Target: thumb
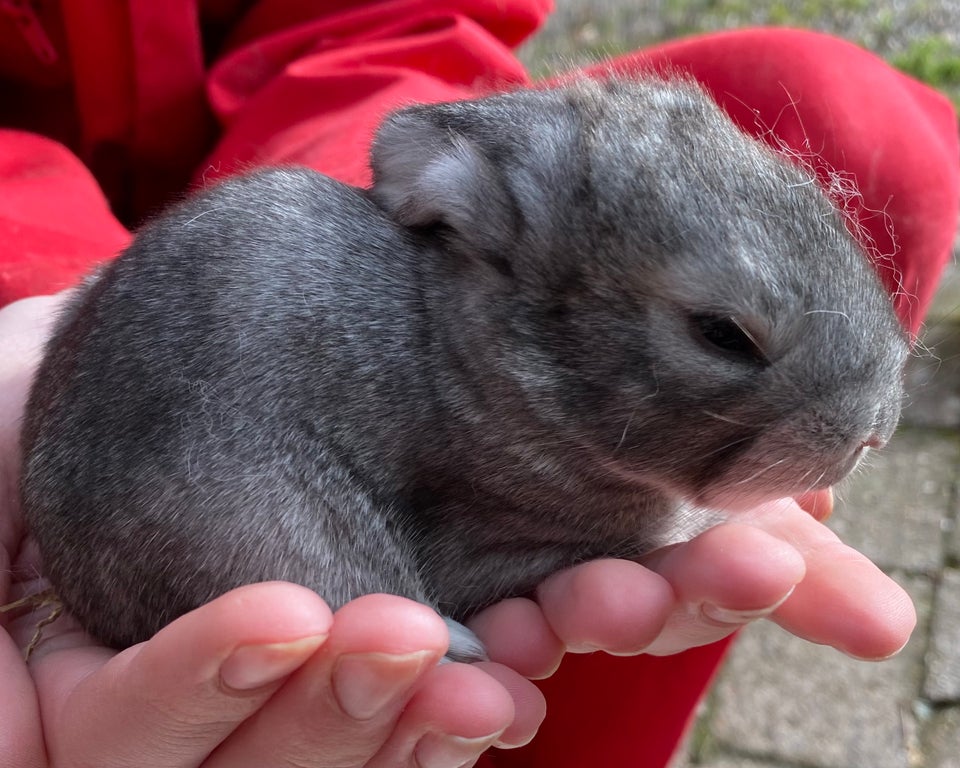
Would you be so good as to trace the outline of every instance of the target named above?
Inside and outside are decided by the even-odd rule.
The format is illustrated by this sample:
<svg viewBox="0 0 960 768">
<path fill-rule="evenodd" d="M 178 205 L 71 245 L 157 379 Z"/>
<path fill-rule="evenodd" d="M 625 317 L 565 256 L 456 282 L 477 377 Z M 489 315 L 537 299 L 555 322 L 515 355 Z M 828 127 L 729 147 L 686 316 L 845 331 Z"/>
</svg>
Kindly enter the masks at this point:
<svg viewBox="0 0 960 768">
<path fill-rule="evenodd" d="M 84 641 L 67 648 L 58 643 L 45 652 L 42 644 L 31 661 L 41 705 L 50 761 L 58 765 L 133 765 L 163 768 L 195 768 L 248 717 L 263 705 L 288 677 L 325 642 L 333 620 L 327 605 L 312 591 L 291 584 L 269 583 L 241 587 L 178 619 L 149 640 L 117 654 Z"/>
</svg>

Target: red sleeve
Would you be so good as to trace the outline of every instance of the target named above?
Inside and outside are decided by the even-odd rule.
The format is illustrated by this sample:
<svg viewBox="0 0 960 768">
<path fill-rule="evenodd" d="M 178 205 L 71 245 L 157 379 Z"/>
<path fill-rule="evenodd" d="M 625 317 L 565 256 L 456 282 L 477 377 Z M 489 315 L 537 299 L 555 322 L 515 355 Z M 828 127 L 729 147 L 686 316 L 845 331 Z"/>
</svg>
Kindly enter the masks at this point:
<svg viewBox="0 0 960 768">
<path fill-rule="evenodd" d="M 698 704 L 717 671 L 731 639 L 668 657 L 639 656 L 631 658 L 619 658 L 600 653 L 584 656 L 567 655 L 558 671 L 549 679 L 538 683 L 547 699 L 547 716 L 536 738 L 527 746 L 517 750 L 490 751 L 486 768 L 664 768 L 673 757 Z"/>
<path fill-rule="evenodd" d="M 57 291 L 73 284 L 95 264 L 118 253 L 129 241 L 130 233 L 112 216 L 107 202 L 91 174 L 75 156 L 58 143 L 30 133 L 0 130 L 0 306 L 26 296 Z"/>
<path fill-rule="evenodd" d="M 403 105 L 466 98 L 482 90 L 527 83 L 527 75 L 510 48 L 537 28 L 551 7 L 547 0 L 445 0 L 390 0 L 360 4 L 346 12 L 319 17 L 305 13 L 305 3 L 261 2 L 230 37 L 231 51 L 213 68 L 208 84 L 209 102 L 226 133 L 198 174 L 206 180 L 256 164 L 302 163 L 352 184 L 368 185 L 367 151 L 375 129 L 387 111 Z"/>
<path fill-rule="evenodd" d="M 0 105 L 2 120 L 53 132 L 72 150 L 26 132 L 0 130 L 0 305 L 28 294 L 54 291 L 72 284 L 95 264 L 115 254 L 130 237 L 117 220 L 138 221 L 181 193 L 195 172 L 198 182 L 259 163 L 301 162 L 357 184 L 367 180 L 367 146 L 381 114 L 397 104 L 465 97 L 476 87 L 526 82 L 526 75 L 509 48 L 532 32 L 550 10 L 550 0 L 384 0 L 354 0 L 333 5 L 304 0 L 263 0 L 254 4 L 225 0 L 203 2 L 204 10 L 217 6 L 217 21 L 234 24 L 223 43 L 224 53 L 208 75 L 205 70 L 196 0 L 133 0 L 92 6 L 84 0 L 61 0 L 62 26 L 25 9 L 23 58 L 33 60 L 28 43 L 47 29 L 64 29 L 51 43 L 59 77 L 66 60 L 70 60 L 73 97 L 59 101 L 60 92 L 39 90 L 26 106 Z M 214 112 L 224 135 L 207 162 L 202 162 L 213 134 Z M 251 5 L 246 14 L 237 20 L 238 8 Z M 0 24 L 0 41 L 10 31 Z"/>
</svg>

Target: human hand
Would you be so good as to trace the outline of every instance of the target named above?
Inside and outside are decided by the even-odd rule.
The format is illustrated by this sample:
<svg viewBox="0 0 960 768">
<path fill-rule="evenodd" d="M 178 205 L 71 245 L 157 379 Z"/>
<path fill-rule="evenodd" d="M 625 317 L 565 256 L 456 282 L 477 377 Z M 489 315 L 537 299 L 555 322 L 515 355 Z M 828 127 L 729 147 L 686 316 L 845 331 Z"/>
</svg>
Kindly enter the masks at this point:
<svg viewBox="0 0 960 768">
<path fill-rule="evenodd" d="M 458 766 L 472 760 L 493 743 L 511 747 L 528 741 L 543 717 L 543 700 L 532 684 L 502 665 L 437 664 L 447 648 L 446 626 L 431 609 L 401 598 L 374 594 L 354 601 L 333 614 L 316 594 L 294 584 L 270 583 L 240 588 L 175 621 L 149 641 L 117 653 L 95 643 L 67 616 L 47 627 L 27 666 L 20 652 L 32 639 L 38 617 L 30 613 L 0 619 L 0 675 L 5 681 L 0 700 L 0 752 L 18 766 L 133 765 L 172 767 L 260 766 L 277 763 L 364 768 Z M 16 504 L 18 427 L 33 370 L 61 297 L 42 297 L 14 304 L 0 311 L 0 344 L 7 354 L 0 364 L 0 606 L 43 588 L 40 559 L 25 531 Z"/>
<path fill-rule="evenodd" d="M 832 512 L 831 493 L 809 494 L 798 502 L 787 499 L 763 504 L 701 534 L 690 541 L 654 552 L 641 564 L 620 560 L 600 560 L 553 575 L 538 588 L 535 601 L 509 600 L 476 617 L 470 625 L 484 640 L 492 657 L 532 678 L 547 676 L 556 668 L 564 652 L 606 651 L 618 655 L 652 654 L 665 656 L 722 639 L 753 620 L 768 618 L 803 639 L 833 647 L 853 657 L 877 661 L 895 654 L 906 644 L 917 620 L 914 606 L 905 591 L 863 555 L 845 544 L 821 522 Z M 508 629 L 522 618 L 538 630 L 512 637 Z"/>
<path fill-rule="evenodd" d="M 749 620 L 766 614 L 800 636 L 870 659 L 888 655 L 904 644 L 915 620 L 908 597 L 890 580 L 792 502 L 766 505 L 685 543 L 656 553 L 644 565 L 614 560 L 592 562 L 549 578 L 533 600 L 510 600 L 486 610 L 471 623 L 499 664 L 435 666 L 445 647 L 445 630 L 432 611 L 399 598 L 372 596 L 351 603 L 333 617 L 315 594 L 288 584 L 256 585 L 238 590 L 180 619 L 148 642 L 118 654 L 96 645 L 67 621 L 51 627 L 27 670 L 9 637 L 0 637 L 0 661 L 9 693 L 0 697 L 0 742 L 7 739 L 18 766 L 45 765 L 40 714 L 52 764 L 117 764 L 135 755 L 137 764 L 164 766 L 260 765 L 266 760 L 289 759 L 303 765 L 410 766 L 418 749 L 421 768 L 431 765 L 426 752 L 446 748 L 453 751 L 437 765 L 458 765 L 472 759 L 491 743 L 513 747 L 531 738 L 543 715 L 543 699 L 517 672 L 533 678 L 550 674 L 565 650 L 670 653 L 724 637 Z M 11 354 L 0 371 L 0 476 L 5 484 L 0 520 L 4 556 L 19 553 L 14 571 L 25 575 L 38 568 L 14 507 L 16 427 L 29 378 L 55 299 L 36 299 L 0 312 L 0 337 Z M 337 693 L 365 688 L 361 681 L 338 687 L 338 673 L 351 668 L 375 691 L 394 690 L 375 715 L 355 718 Z M 234 673 L 250 682 L 255 649 L 262 649 L 276 678 L 248 690 L 228 682 Z M 0 581 L 0 603 L 33 585 L 9 583 Z M 9 627 L 21 645 L 28 640 L 27 616 Z"/>
</svg>

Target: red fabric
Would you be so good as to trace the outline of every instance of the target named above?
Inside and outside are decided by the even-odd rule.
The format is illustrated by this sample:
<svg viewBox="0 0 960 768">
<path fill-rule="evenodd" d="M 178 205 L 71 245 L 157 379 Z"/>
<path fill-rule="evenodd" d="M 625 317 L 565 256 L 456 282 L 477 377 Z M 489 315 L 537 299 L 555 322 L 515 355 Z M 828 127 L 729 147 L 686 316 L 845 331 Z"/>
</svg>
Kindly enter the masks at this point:
<svg viewBox="0 0 960 768">
<path fill-rule="evenodd" d="M 670 657 L 649 657 L 619 658 L 600 653 L 587 656 L 567 656 L 556 674 L 539 684 L 547 699 L 547 716 L 536 738 L 526 747 L 516 750 L 489 753 L 484 768 L 664 768 L 673 756 L 698 703 L 712 680 L 731 641 L 727 640 Z"/>
<path fill-rule="evenodd" d="M 483 0 L 466 1 L 454 10 L 452 4 L 421 0 L 395 0 L 363 6 L 355 11 L 308 21 L 235 49 L 213 68 L 209 82 L 210 103 L 222 124 L 228 127 L 225 138 L 208 159 L 204 172 L 207 179 L 252 164 L 296 162 L 308 165 L 349 183 L 366 185 L 370 179 L 365 155 L 376 127 L 388 111 L 408 103 L 458 99 L 501 86 L 527 83 L 527 75 L 504 42 L 519 42 L 542 18 L 547 6 L 533 2 L 491 5 Z"/>
<path fill-rule="evenodd" d="M 30 133 L 0 130 L 0 306 L 18 298 L 44 292 L 52 292 L 71 286 L 97 262 L 121 250 L 129 242 L 130 234 L 110 213 L 109 207 L 94 179 L 82 164 L 60 144 Z"/>
<path fill-rule="evenodd" d="M 0 130 L 0 305 L 22 296 L 57 290 L 76 281 L 92 265 L 115 254 L 130 238 L 106 204 L 125 222 L 135 222 L 181 192 L 191 177 L 198 183 L 257 164 L 298 161 L 355 184 L 369 181 L 366 152 L 374 127 L 386 110 L 405 103 L 459 98 L 528 80 L 509 50 L 542 22 L 549 0 L 357 0 L 331 5 L 302 0 L 208 0 L 134 1 L 92 5 L 81 0 L 50 2 L 28 4 L 0 1 L 0 89 L 0 125 L 38 131 L 69 146 L 22 131 Z M 898 74 L 870 54 L 830 37 L 792 30 L 750 30 L 679 41 L 616 61 L 613 67 L 633 72 L 667 65 L 700 78 L 744 129 L 803 154 L 818 153 L 824 164 L 854 177 L 863 195 L 850 206 L 877 247 L 872 251 L 890 288 L 897 286 L 890 264 L 903 276 L 897 308 L 906 325 L 916 331 L 946 259 L 955 230 L 958 197 L 957 140 L 954 114 L 942 96 Z M 567 658 L 556 676 L 542 683 L 550 714 L 538 738 L 527 748 L 485 757 L 486 768 L 654 768 L 665 765 L 727 646 L 723 643 L 668 658 L 615 659 L 600 654 Z"/>
</svg>

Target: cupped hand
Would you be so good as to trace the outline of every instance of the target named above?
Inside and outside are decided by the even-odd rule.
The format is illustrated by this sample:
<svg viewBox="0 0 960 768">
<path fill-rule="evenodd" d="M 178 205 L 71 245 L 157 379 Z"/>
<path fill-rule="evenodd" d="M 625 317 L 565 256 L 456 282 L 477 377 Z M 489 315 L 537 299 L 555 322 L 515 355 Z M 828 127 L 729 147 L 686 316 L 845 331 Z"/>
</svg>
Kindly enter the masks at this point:
<svg viewBox="0 0 960 768">
<path fill-rule="evenodd" d="M 447 649 L 447 626 L 431 609 L 403 598 L 373 594 L 354 601 L 333 614 L 315 593 L 292 584 L 268 583 L 240 588 L 177 620 L 148 641 L 118 653 L 96 644 L 65 615 L 46 628 L 27 665 L 22 654 L 34 635 L 39 613 L 0 614 L 0 754 L 21 768 L 83 765 L 185 768 L 279 764 L 368 768 L 446 768 L 471 762 L 491 745 L 516 746 L 531 739 L 545 712 L 542 697 L 532 684 L 502 664 L 437 664 Z M 62 295 L 21 301 L 0 311 L 0 450 L 0 606 L 43 588 L 41 563 L 16 507 L 17 435 L 30 379 Z"/>
<path fill-rule="evenodd" d="M 283 583 L 265 583 L 237 589 L 170 624 L 149 641 L 117 653 L 97 645 L 68 622 L 60 623 L 36 649 L 29 663 L 42 722 L 49 765 L 228 767 L 291 765 L 337 768 L 455 767 L 475 759 L 491 745 L 525 743 L 543 718 L 543 703 L 530 683 L 499 665 L 438 664 L 446 649 L 446 624 L 429 608 L 395 596 L 371 595 L 358 599 L 332 614 L 320 598 L 305 588 Z M 14 638 L 21 640 L 21 627 L 13 626 Z"/>
<path fill-rule="evenodd" d="M 470 626 L 486 641 L 491 656 L 530 677 L 546 677 L 556 668 L 564 652 L 606 651 L 618 655 L 650 654 L 667 655 L 723 639 L 751 621 L 766 617 L 801 638 L 832 647 L 863 660 L 881 660 L 894 654 L 906 644 L 917 621 L 914 606 L 905 591 L 862 554 L 844 544 L 820 521 L 828 516 L 832 503 L 830 494 L 813 494 L 798 502 L 787 499 L 764 504 L 686 542 L 656 551 L 641 564 L 619 560 L 599 560 L 551 576 L 537 590 L 536 601 L 508 600 L 477 616 Z M 523 620 L 527 628 L 524 635 L 510 631 Z"/>
<path fill-rule="evenodd" d="M 793 501 L 781 501 L 760 507 L 689 541 L 654 553 L 643 565 L 619 560 L 595 561 L 555 575 L 542 584 L 533 599 L 506 600 L 477 615 L 470 624 L 487 646 L 493 662 L 479 665 L 437 664 L 446 647 L 446 627 L 431 610 L 402 598 L 374 595 L 352 602 L 333 615 L 317 595 L 294 585 L 275 583 L 243 587 L 179 619 L 149 641 L 117 654 L 92 642 L 65 617 L 48 628 L 28 667 L 21 658 L 37 618 L 29 614 L 5 622 L 0 637 L 0 750 L 18 766 L 127 765 L 188 768 L 257 765 L 275 762 L 314 766 L 441 768 L 469 764 L 489 746 L 514 747 L 531 739 L 545 712 L 542 697 L 527 679 L 550 675 L 566 651 L 667 654 L 721 639 L 755 618 L 768 617 L 798 635 L 862 658 L 885 658 L 906 643 L 916 619 L 911 602 L 895 583 Z M 37 587 L 40 567 L 16 509 L 16 437 L 28 383 L 59 296 L 24 301 L 0 311 L 0 343 L 6 352 L 0 366 L 0 605 Z"/>
</svg>

